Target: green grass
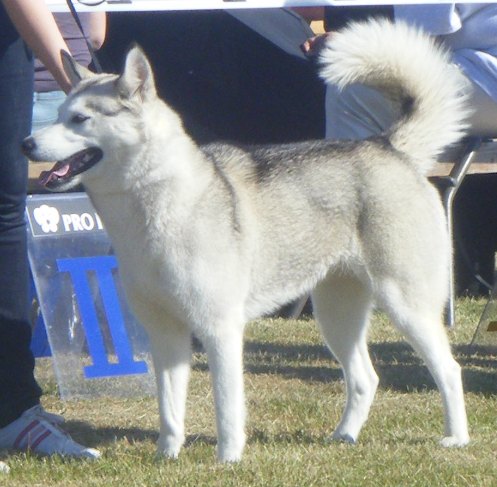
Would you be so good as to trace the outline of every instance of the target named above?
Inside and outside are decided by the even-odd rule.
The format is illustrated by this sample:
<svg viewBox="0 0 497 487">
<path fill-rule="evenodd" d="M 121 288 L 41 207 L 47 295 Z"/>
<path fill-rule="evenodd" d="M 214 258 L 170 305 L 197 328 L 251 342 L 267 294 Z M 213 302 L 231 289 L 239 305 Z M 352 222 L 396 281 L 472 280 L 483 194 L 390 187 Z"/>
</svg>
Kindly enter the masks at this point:
<svg viewBox="0 0 497 487">
<path fill-rule="evenodd" d="M 287 321 L 280 319 L 261 320 L 248 326 L 245 357 L 248 410 L 248 442 L 243 461 L 236 465 L 218 465 L 215 460 L 215 436 L 212 398 L 205 356 L 196 353 L 190 388 L 187 419 L 188 443 L 176 462 L 155 458 L 158 417 L 155 399 L 146 397 L 122 399 L 110 398 L 63 402 L 57 397 L 57 388 L 46 360 L 39 363 L 38 374 L 46 392 L 42 402 L 48 410 L 65 414 L 68 429 L 74 437 L 102 450 L 103 458 L 97 462 L 65 461 L 57 458 L 41 459 L 20 453 L 3 458 L 11 467 L 11 474 L 0 477 L 1 486 L 99 487 L 158 486 L 302 486 L 493 486 L 497 484 L 496 426 L 497 410 L 497 353 L 487 349 L 476 349 L 469 346 L 483 307 L 483 301 L 465 299 L 458 302 L 456 329 L 449 332 L 456 357 L 463 369 L 472 442 L 464 449 L 443 449 L 437 444 L 444 430 L 440 398 L 426 369 L 381 314 L 376 315 L 370 336 L 371 351 L 381 382 L 370 416 L 357 445 L 330 444 L 327 439 L 340 418 L 344 399 L 344 386 L 340 369 L 323 345 L 312 320 Z"/>
</svg>

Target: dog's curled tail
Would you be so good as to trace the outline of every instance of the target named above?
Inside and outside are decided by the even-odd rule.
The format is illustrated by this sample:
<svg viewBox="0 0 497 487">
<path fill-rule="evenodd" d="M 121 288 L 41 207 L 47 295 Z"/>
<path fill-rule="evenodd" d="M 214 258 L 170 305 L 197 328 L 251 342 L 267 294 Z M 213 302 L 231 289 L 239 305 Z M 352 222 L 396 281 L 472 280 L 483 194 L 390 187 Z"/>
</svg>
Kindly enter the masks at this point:
<svg viewBox="0 0 497 487">
<path fill-rule="evenodd" d="M 321 76 L 328 83 L 333 83 L 342 88 L 351 83 L 361 83 L 378 88 L 401 107 L 399 117 L 385 134 L 396 149 L 415 158 L 420 171 L 426 173 L 432 166 L 436 157 L 447 146 L 460 140 L 467 127 L 466 120 L 471 110 L 466 106 L 467 80 L 451 62 L 449 53 L 436 44 L 433 39 L 421 30 L 401 22 L 395 23 L 384 19 L 350 24 L 347 28 L 331 35 L 320 54 Z"/>
</svg>

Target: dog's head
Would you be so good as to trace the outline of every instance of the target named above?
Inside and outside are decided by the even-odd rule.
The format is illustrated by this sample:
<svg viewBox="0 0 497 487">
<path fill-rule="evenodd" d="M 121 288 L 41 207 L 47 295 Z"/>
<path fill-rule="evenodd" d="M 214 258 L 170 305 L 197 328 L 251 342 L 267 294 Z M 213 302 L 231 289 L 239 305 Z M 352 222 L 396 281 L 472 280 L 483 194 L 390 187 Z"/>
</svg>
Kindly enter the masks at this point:
<svg viewBox="0 0 497 487">
<path fill-rule="evenodd" d="M 22 150 L 27 157 L 34 161 L 57 161 L 51 170 L 43 173 L 40 177 L 40 183 L 51 191 L 65 191 L 94 177 L 99 177 L 104 170 L 111 173 L 119 168 L 113 166 L 124 151 L 128 155 L 139 150 L 144 144 L 146 137 L 142 114 L 146 109 L 147 103 L 157 98 L 151 67 L 146 57 L 140 48 L 135 46 L 128 52 L 123 71 L 120 75 L 106 74 L 95 74 L 77 63 L 69 54 L 63 53 L 64 68 L 72 84 L 72 89 L 67 98 L 60 108 L 57 122 L 53 125 L 38 131 L 23 141 Z"/>
</svg>

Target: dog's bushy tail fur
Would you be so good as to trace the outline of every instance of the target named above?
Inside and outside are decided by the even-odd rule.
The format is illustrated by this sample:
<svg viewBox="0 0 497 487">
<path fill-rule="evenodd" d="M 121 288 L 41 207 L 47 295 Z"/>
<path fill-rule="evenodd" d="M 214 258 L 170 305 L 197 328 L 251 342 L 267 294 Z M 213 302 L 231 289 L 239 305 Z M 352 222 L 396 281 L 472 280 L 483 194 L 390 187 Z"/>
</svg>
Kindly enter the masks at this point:
<svg viewBox="0 0 497 487">
<path fill-rule="evenodd" d="M 396 149 L 415 158 L 420 171 L 425 174 L 432 166 L 436 157 L 449 145 L 461 139 L 467 126 L 465 120 L 470 112 L 466 105 L 467 80 L 450 61 L 450 54 L 435 43 L 435 41 L 421 30 L 402 23 L 393 23 L 387 20 L 372 20 L 367 22 L 355 23 L 341 31 L 331 35 L 320 55 L 321 75 L 326 82 L 336 84 L 342 88 L 351 83 L 362 83 L 378 88 L 399 105 L 400 111 L 399 118 L 385 134 Z"/>
</svg>

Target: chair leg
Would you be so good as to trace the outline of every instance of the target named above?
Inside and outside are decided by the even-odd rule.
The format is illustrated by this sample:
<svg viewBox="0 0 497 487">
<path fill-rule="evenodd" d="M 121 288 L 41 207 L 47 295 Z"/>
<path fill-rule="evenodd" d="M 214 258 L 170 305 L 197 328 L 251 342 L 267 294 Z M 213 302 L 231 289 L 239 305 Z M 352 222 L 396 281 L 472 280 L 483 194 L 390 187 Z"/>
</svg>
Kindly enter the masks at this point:
<svg viewBox="0 0 497 487">
<path fill-rule="evenodd" d="M 465 177 L 474 157 L 481 145 L 482 141 L 482 137 L 470 137 L 460 159 L 454 166 L 450 174 L 447 178 L 448 184 L 443 196 L 443 202 L 447 217 L 447 224 L 450 241 L 452 244 L 454 240 L 453 221 L 453 203 L 457 192 Z M 449 298 L 446 309 L 446 314 L 445 318 L 447 327 L 451 327 L 455 326 L 455 288 L 454 267 L 453 262 L 449 268 Z"/>
</svg>

